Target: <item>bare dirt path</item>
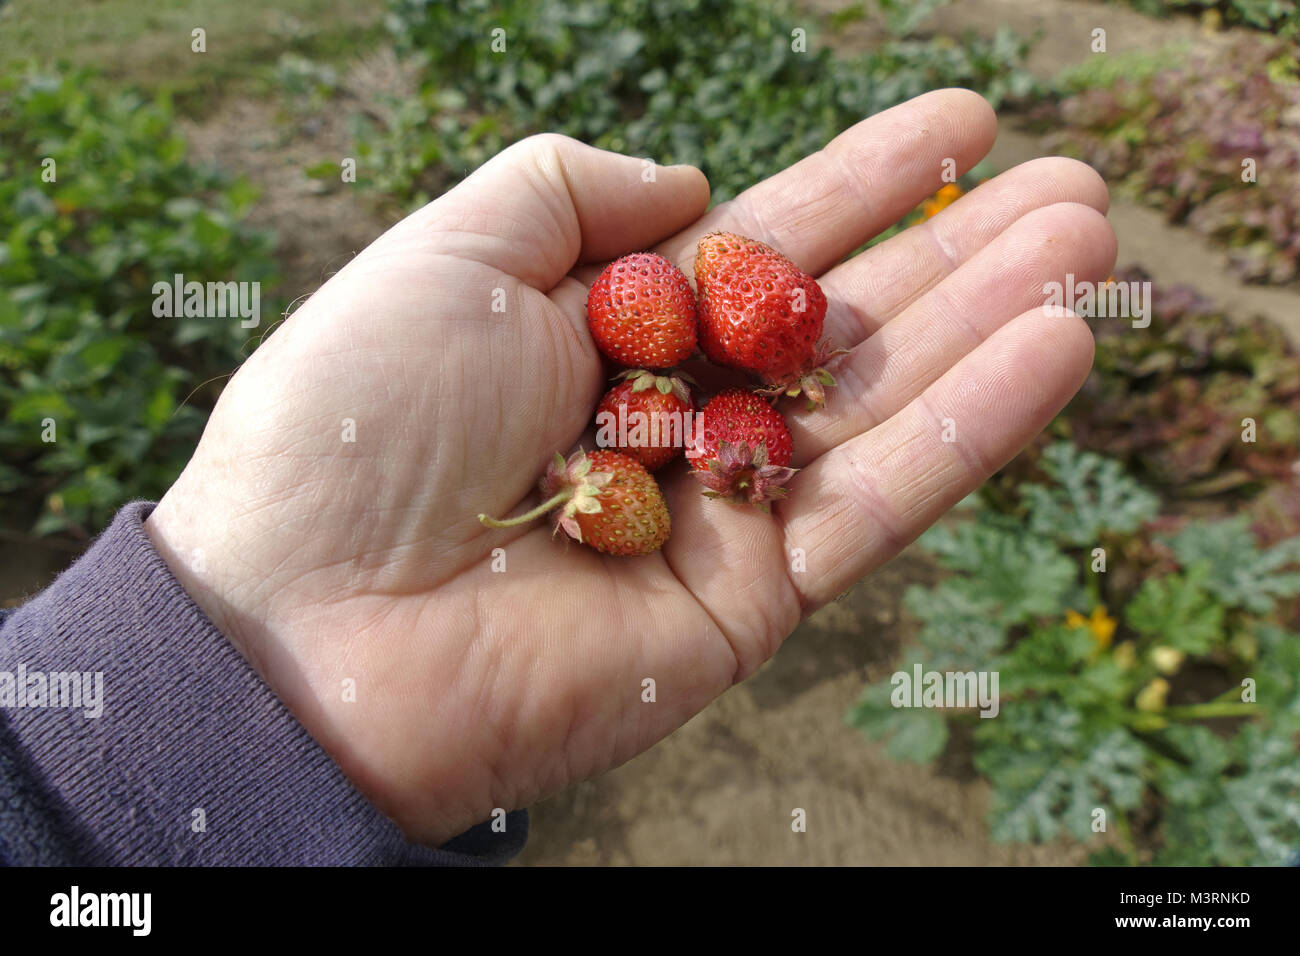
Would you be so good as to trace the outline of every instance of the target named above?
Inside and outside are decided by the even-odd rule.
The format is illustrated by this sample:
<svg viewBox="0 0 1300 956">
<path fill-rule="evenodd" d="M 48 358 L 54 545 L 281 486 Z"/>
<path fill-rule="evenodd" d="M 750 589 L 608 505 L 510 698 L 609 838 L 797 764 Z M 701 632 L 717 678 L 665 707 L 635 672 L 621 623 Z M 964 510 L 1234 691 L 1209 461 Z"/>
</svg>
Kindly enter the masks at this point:
<svg viewBox="0 0 1300 956">
<path fill-rule="evenodd" d="M 194 159 L 245 176 L 263 191 L 248 218 L 252 224 L 276 230 L 279 240 L 276 255 L 283 276 L 278 292 L 289 303 L 310 294 L 394 222 L 377 211 L 373 196 L 357 183 L 309 178 L 305 169 L 323 163 L 339 164 L 358 155 L 348 117 L 384 110 L 384 97 L 413 95 L 413 75 L 389 50 L 380 49 L 344 66 L 336 98 L 326 106 L 288 99 L 268 101 L 245 97 L 226 98 L 200 121 L 185 121 L 182 126 Z M 360 181 L 372 172 L 360 165 L 357 173 Z"/>
<path fill-rule="evenodd" d="M 968 31 L 991 37 L 1000 27 L 1008 27 L 1033 44 L 1025 66 L 1041 80 L 1049 80 L 1061 70 L 1097 55 L 1092 50 L 1094 29 L 1105 29 L 1106 52 L 1113 55 L 1148 52 L 1170 46 L 1207 51 L 1227 41 L 1229 33 L 1206 31 L 1195 18 L 1183 15 L 1158 20 L 1140 13 L 1122 2 L 1109 3 L 1098 0 L 954 0 L 917 24 L 917 34 L 959 36 Z M 884 34 L 879 18 L 866 17 L 847 24 L 827 40 L 835 47 L 848 50 L 864 48 L 878 42 Z M 845 0 L 801 0 L 802 7 L 823 17 L 845 10 Z"/>
</svg>

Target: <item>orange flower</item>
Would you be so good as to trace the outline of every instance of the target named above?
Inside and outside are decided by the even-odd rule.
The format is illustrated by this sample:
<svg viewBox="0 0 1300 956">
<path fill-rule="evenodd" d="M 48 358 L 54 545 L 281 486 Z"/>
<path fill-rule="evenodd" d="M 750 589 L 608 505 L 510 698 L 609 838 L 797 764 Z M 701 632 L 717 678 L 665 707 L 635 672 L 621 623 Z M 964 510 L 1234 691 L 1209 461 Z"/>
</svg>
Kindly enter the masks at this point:
<svg viewBox="0 0 1300 956">
<path fill-rule="evenodd" d="M 1097 606 L 1088 618 L 1073 610 L 1067 610 L 1064 624 L 1071 629 L 1086 627 L 1091 631 L 1098 648 L 1104 649 L 1110 646 L 1117 624 L 1116 620 L 1110 617 L 1103 606 Z"/>
<path fill-rule="evenodd" d="M 924 219 L 929 219 L 964 195 L 962 189 L 955 183 L 948 183 L 941 187 L 933 197 L 924 201 L 921 207 Z"/>
</svg>

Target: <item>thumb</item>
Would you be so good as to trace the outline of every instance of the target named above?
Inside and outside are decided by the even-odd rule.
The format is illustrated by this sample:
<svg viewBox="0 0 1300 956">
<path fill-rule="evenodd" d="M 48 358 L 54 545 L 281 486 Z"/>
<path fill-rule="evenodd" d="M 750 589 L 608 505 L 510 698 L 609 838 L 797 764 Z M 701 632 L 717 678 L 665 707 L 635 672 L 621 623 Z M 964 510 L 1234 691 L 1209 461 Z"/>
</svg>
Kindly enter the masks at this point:
<svg viewBox="0 0 1300 956">
<path fill-rule="evenodd" d="M 497 155 L 452 190 L 411 217 L 446 251 L 495 267 L 545 292 L 551 289 L 579 262 L 601 261 L 649 247 L 697 220 L 708 207 L 709 187 L 704 174 L 692 166 L 660 166 L 653 162 L 598 149 L 558 134 L 541 134 L 522 140 Z"/>
</svg>

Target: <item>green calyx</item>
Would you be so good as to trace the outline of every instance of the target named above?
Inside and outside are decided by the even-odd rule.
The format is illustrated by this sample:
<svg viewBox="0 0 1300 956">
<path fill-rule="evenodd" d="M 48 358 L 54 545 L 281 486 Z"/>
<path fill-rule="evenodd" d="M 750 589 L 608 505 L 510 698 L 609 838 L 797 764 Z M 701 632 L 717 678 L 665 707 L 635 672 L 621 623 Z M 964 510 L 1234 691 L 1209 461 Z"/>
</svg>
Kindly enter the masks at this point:
<svg viewBox="0 0 1300 956">
<path fill-rule="evenodd" d="M 613 479 L 613 472 L 592 472 L 592 462 L 583 449 L 579 449 L 567 461 L 557 452 L 539 484 L 544 501 L 524 514 L 508 519 L 498 519 L 479 513 L 478 520 L 487 527 L 494 528 L 514 527 L 531 521 L 560 507 L 554 518 L 556 534 L 561 529 L 578 541 L 582 541 L 581 531 L 576 519 L 577 514 L 597 514 L 603 509 L 599 499 L 603 490 Z"/>
<path fill-rule="evenodd" d="M 685 372 L 677 371 L 662 375 L 643 369 L 628 369 L 615 376 L 615 380 L 631 380 L 633 393 L 643 392 L 653 388 L 663 395 L 674 394 L 683 402 L 690 403 L 690 393 L 688 385 L 693 386 L 698 384 Z"/>
</svg>

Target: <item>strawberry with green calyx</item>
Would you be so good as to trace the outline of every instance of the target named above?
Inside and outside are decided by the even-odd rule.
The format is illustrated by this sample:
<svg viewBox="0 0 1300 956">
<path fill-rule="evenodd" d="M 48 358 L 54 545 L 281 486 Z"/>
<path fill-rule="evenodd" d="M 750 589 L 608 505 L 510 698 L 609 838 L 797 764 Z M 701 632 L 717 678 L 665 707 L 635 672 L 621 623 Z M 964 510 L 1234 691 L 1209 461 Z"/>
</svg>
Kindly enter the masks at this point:
<svg viewBox="0 0 1300 956">
<path fill-rule="evenodd" d="M 748 371 L 764 380 L 763 394 L 806 395 L 812 408 L 825 405 L 825 386 L 834 385 L 834 379 L 821 365 L 846 350 L 832 348 L 822 337 L 827 301 L 816 280 L 775 249 L 757 240 L 722 232 L 707 235 L 699 241 L 695 266 L 699 344 L 707 358 L 719 365 Z"/>
<path fill-rule="evenodd" d="M 615 376 L 613 380 L 632 382 L 634 392 L 640 392 L 653 388 L 661 394 L 674 394 L 683 401 L 691 401 L 690 386 L 698 384 L 688 373 L 679 370 L 660 374 L 644 369 L 625 369 Z"/>
<path fill-rule="evenodd" d="M 636 368 L 665 369 L 682 362 L 695 350 L 697 339 L 696 298 L 689 281 L 681 271 L 665 258 L 654 253 L 644 252 L 621 257 L 605 268 L 590 289 L 587 301 L 588 324 L 594 341 L 600 351 L 619 365 Z"/>
<path fill-rule="evenodd" d="M 580 449 L 566 460 L 558 452 L 538 485 L 544 502 L 523 515 L 503 520 L 481 514 L 477 517 L 484 525 L 494 528 L 510 527 L 530 521 L 552 511 L 555 534 L 562 530 L 572 538 L 603 553 L 628 556 L 645 555 L 659 549 L 668 538 L 671 528 L 669 513 L 662 494 L 655 480 L 641 464 L 625 455 L 611 450 L 598 450 L 589 455 Z"/>
<path fill-rule="evenodd" d="M 626 370 L 615 377 L 620 382 L 609 390 L 596 408 L 597 442 L 603 447 L 613 448 L 634 459 L 652 472 L 679 456 L 695 405 L 687 382 L 695 383 L 684 373 L 661 375 L 643 370 Z"/>
<path fill-rule="evenodd" d="M 717 395 L 701 409 L 702 428 L 688 438 L 687 455 L 696 477 L 706 488 L 706 496 L 767 507 L 769 502 L 788 493 L 784 486 L 796 472 L 789 464 L 793 454 L 793 442 L 788 427 L 779 412 L 761 398 L 743 389 L 729 389 Z"/>
</svg>

